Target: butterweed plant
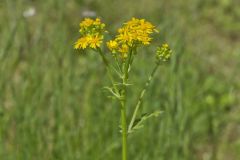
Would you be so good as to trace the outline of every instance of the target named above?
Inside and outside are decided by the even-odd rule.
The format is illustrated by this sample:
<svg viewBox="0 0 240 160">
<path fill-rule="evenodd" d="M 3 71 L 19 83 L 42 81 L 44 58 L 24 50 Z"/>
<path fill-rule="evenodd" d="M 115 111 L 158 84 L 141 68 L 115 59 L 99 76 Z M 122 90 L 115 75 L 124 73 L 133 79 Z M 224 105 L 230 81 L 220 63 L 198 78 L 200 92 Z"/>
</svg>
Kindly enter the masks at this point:
<svg viewBox="0 0 240 160">
<path fill-rule="evenodd" d="M 143 127 L 143 122 L 147 119 L 154 116 L 157 116 L 162 112 L 158 111 L 149 114 L 139 115 L 139 109 L 142 103 L 144 95 L 156 72 L 160 65 L 169 60 L 172 52 L 167 44 L 163 44 L 158 47 L 155 54 L 156 58 L 155 61 L 155 65 L 140 93 L 133 112 L 130 118 L 130 122 L 127 122 L 126 112 L 128 108 L 133 106 L 126 106 L 127 97 L 127 91 L 130 86 L 129 82 L 129 78 L 134 59 L 138 54 L 138 50 L 142 46 L 150 45 L 152 40 L 151 34 L 159 32 L 154 25 L 144 19 L 133 18 L 129 21 L 123 24 L 121 28 L 118 29 L 117 34 L 115 38 L 103 44 L 104 36 L 105 33 L 109 33 L 105 29 L 105 24 L 98 18 L 94 19 L 86 18 L 80 23 L 80 38 L 75 42 L 74 48 L 83 50 L 87 49 L 91 49 L 100 55 L 106 68 L 108 76 L 111 82 L 111 86 L 105 87 L 109 92 L 114 99 L 118 100 L 120 105 L 121 119 L 120 131 L 122 135 L 122 160 L 127 160 L 127 141 L 128 135 L 137 130 Z M 104 47 L 108 47 L 109 53 L 105 53 Z"/>
</svg>

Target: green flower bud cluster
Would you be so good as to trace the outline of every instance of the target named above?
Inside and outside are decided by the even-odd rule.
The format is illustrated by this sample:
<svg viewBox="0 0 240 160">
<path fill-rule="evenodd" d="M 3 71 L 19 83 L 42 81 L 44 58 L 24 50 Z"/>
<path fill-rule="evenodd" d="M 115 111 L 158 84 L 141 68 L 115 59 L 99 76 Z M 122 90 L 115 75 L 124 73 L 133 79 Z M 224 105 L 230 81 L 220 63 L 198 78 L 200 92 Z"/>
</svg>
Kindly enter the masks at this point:
<svg viewBox="0 0 240 160">
<path fill-rule="evenodd" d="M 162 61 L 165 62 L 169 60 L 171 56 L 172 52 L 172 50 L 170 49 L 168 44 L 164 44 L 160 47 L 158 47 L 156 54 L 156 58 L 158 62 Z"/>
</svg>

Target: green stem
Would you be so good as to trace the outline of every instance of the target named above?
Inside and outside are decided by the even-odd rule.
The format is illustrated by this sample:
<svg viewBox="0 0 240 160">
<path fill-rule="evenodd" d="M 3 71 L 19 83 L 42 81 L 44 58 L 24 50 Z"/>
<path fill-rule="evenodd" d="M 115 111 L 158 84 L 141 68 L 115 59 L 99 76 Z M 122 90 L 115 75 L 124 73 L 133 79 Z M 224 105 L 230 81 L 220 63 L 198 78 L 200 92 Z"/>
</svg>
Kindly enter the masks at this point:
<svg viewBox="0 0 240 160">
<path fill-rule="evenodd" d="M 127 160 L 127 127 L 126 110 L 126 96 L 127 86 L 126 86 L 128 82 L 127 83 L 128 79 L 128 73 L 129 63 L 129 59 L 128 61 L 123 63 L 123 69 L 124 73 L 122 81 L 122 84 L 123 88 L 121 92 L 121 98 L 122 96 L 121 103 L 121 118 L 122 134 L 122 160 Z M 130 55 L 132 54 L 130 51 Z"/>
<path fill-rule="evenodd" d="M 146 83 L 145 84 L 144 88 L 143 89 L 140 94 L 139 98 L 134 111 L 132 117 L 132 118 L 129 125 L 128 130 L 128 132 L 130 132 L 134 124 L 134 122 L 136 118 L 137 114 L 141 104 L 146 91 L 156 72 L 158 68 L 160 63 L 156 63 L 156 65 L 153 70 Z"/>
<path fill-rule="evenodd" d="M 108 61 L 100 48 L 98 48 L 98 52 L 99 52 L 104 63 L 106 67 L 107 73 L 108 76 L 113 86 L 115 92 L 118 93 L 118 90 L 114 83 L 114 81 L 110 70 L 110 66 Z"/>
<path fill-rule="evenodd" d="M 125 95 L 122 95 L 123 98 L 121 102 L 121 118 L 122 134 L 122 160 L 127 160 L 127 128 L 126 113 L 126 102 L 125 93 L 121 93 Z M 125 92 L 124 90 L 123 92 Z"/>
<path fill-rule="evenodd" d="M 122 160 L 127 160 L 127 127 L 126 110 L 126 87 L 128 76 L 127 70 L 124 70 L 124 75 L 122 83 L 123 87 L 122 91 L 121 92 L 121 102 L 120 100 L 121 106 L 121 117 L 122 135 Z M 117 88 L 114 84 L 114 81 L 110 70 L 110 66 L 108 61 L 103 53 L 100 48 L 98 48 L 98 52 L 99 52 L 103 61 L 105 65 L 107 70 L 107 74 L 113 86 L 115 91 L 118 93 L 118 89 Z"/>
</svg>

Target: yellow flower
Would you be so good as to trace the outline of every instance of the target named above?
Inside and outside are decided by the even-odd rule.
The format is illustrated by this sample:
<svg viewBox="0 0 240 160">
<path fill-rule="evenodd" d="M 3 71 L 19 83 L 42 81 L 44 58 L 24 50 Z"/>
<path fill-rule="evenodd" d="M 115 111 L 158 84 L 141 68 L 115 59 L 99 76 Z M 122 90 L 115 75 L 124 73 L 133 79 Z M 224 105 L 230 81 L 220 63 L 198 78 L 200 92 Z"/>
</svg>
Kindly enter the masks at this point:
<svg viewBox="0 0 240 160">
<path fill-rule="evenodd" d="M 80 29 L 81 27 L 85 28 L 91 26 L 94 22 L 95 21 L 89 18 L 85 18 L 80 24 Z"/>
<path fill-rule="evenodd" d="M 116 36 L 116 40 L 124 43 L 128 43 L 129 45 L 132 44 L 133 36 L 130 34 L 132 33 L 126 32 L 123 33 Z"/>
<path fill-rule="evenodd" d="M 152 25 L 149 21 L 148 23 L 145 19 L 141 19 L 133 18 L 131 20 L 125 23 L 124 23 L 122 27 L 118 29 L 118 35 L 116 35 L 115 41 L 115 43 L 117 43 L 118 48 L 114 50 L 109 47 L 110 43 L 108 45 L 109 49 L 113 52 L 117 51 L 116 50 L 121 53 L 124 53 L 125 56 L 124 57 L 126 56 L 129 50 L 129 47 L 132 47 L 138 45 L 149 45 L 152 39 L 150 36 L 153 32 L 157 32 L 154 25 Z"/>
<path fill-rule="evenodd" d="M 97 19 L 92 23 L 95 25 L 100 25 L 101 24 L 101 20 L 99 18 L 95 18 Z"/>
<path fill-rule="evenodd" d="M 151 39 L 149 35 L 155 31 L 156 32 L 155 26 L 154 26 L 149 22 L 145 21 L 144 19 L 140 19 L 132 18 L 131 20 L 126 23 L 124 23 L 124 26 L 118 30 L 119 34 L 118 36 L 117 34 L 117 40 L 125 42 L 127 42 L 131 47 L 132 43 L 139 43 L 145 45 L 151 44 L 150 43 Z"/>
<path fill-rule="evenodd" d="M 101 22 L 102 21 L 98 18 L 97 18 L 94 20 L 89 18 L 85 18 L 80 24 L 80 37 L 77 41 L 74 46 L 75 49 L 85 49 L 88 47 L 95 49 L 99 47 L 100 47 L 101 44 L 103 39 L 103 35 L 102 34 L 105 30 L 104 31 L 105 24 Z"/>
<path fill-rule="evenodd" d="M 79 38 L 75 44 L 74 48 L 77 49 L 86 49 L 88 47 L 95 49 L 99 47 L 100 47 L 100 46 L 102 42 L 103 37 L 101 36 L 96 35 L 94 36 L 89 35 L 84 37 Z"/>
<path fill-rule="evenodd" d="M 90 36 L 88 41 L 90 48 L 91 48 L 95 49 L 101 46 L 100 45 L 102 42 L 102 38 L 104 37 L 100 36 L 96 35 L 96 36 L 91 37 Z"/>
<path fill-rule="evenodd" d="M 107 45 L 110 50 L 114 53 L 115 53 L 117 48 L 118 48 L 118 43 L 114 40 L 109 40 L 111 41 L 107 42 Z"/>
<path fill-rule="evenodd" d="M 74 47 L 76 49 L 85 49 L 88 45 L 88 38 L 86 37 L 81 37 L 83 38 L 79 38 L 75 44 Z"/>
<path fill-rule="evenodd" d="M 129 49 L 128 45 L 124 44 L 119 48 L 119 52 L 123 53 L 127 53 L 129 50 Z"/>
</svg>

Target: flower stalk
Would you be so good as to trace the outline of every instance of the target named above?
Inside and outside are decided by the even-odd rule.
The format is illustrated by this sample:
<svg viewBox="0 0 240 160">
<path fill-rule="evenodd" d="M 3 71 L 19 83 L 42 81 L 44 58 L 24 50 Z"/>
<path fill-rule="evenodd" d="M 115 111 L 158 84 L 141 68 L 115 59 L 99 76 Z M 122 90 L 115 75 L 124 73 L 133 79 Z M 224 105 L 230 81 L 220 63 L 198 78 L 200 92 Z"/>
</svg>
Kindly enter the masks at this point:
<svg viewBox="0 0 240 160">
<path fill-rule="evenodd" d="M 128 22 L 124 23 L 122 27 L 118 29 L 118 33 L 114 39 L 107 42 L 106 44 L 111 53 L 110 54 L 106 54 L 102 52 L 102 45 L 104 37 L 103 33 L 105 32 L 105 24 L 103 24 L 99 18 L 93 19 L 86 18 L 83 22 L 80 23 L 80 38 L 76 42 L 74 46 L 75 49 L 80 49 L 84 50 L 89 48 L 99 53 L 106 68 L 108 77 L 111 82 L 112 87 L 105 87 L 110 93 L 113 97 L 119 101 L 120 107 L 121 126 L 122 144 L 122 160 L 128 160 L 128 134 L 129 134 L 143 126 L 142 123 L 147 119 L 153 116 L 158 116 L 160 112 L 159 111 L 148 114 L 143 115 L 139 117 L 138 116 L 139 109 L 143 101 L 143 98 L 148 88 L 160 65 L 160 63 L 168 61 L 171 55 L 171 51 L 168 45 L 164 44 L 157 49 L 156 54 L 156 64 L 141 91 L 139 96 L 133 113 L 129 125 L 127 121 L 127 115 L 128 107 L 126 103 L 128 99 L 127 90 L 130 86 L 128 83 L 130 75 L 131 68 L 133 64 L 134 59 L 137 54 L 137 47 L 142 46 L 149 45 L 152 39 L 150 35 L 155 32 L 159 32 L 155 28 L 155 26 L 143 19 L 139 19 L 133 18 Z M 109 61 L 107 56 L 112 55 L 113 61 Z M 122 81 L 115 81 L 116 76 Z M 113 74 L 117 74 L 114 76 Z"/>
<path fill-rule="evenodd" d="M 124 84 L 128 83 L 127 82 L 127 79 L 125 75 L 123 79 L 123 88 L 121 94 L 121 120 L 122 136 L 122 160 L 127 160 L 127 126 L 126 109 L 126 86 Z M 124 74 L 126 74 L 125 72 Z"/>
</svg>

